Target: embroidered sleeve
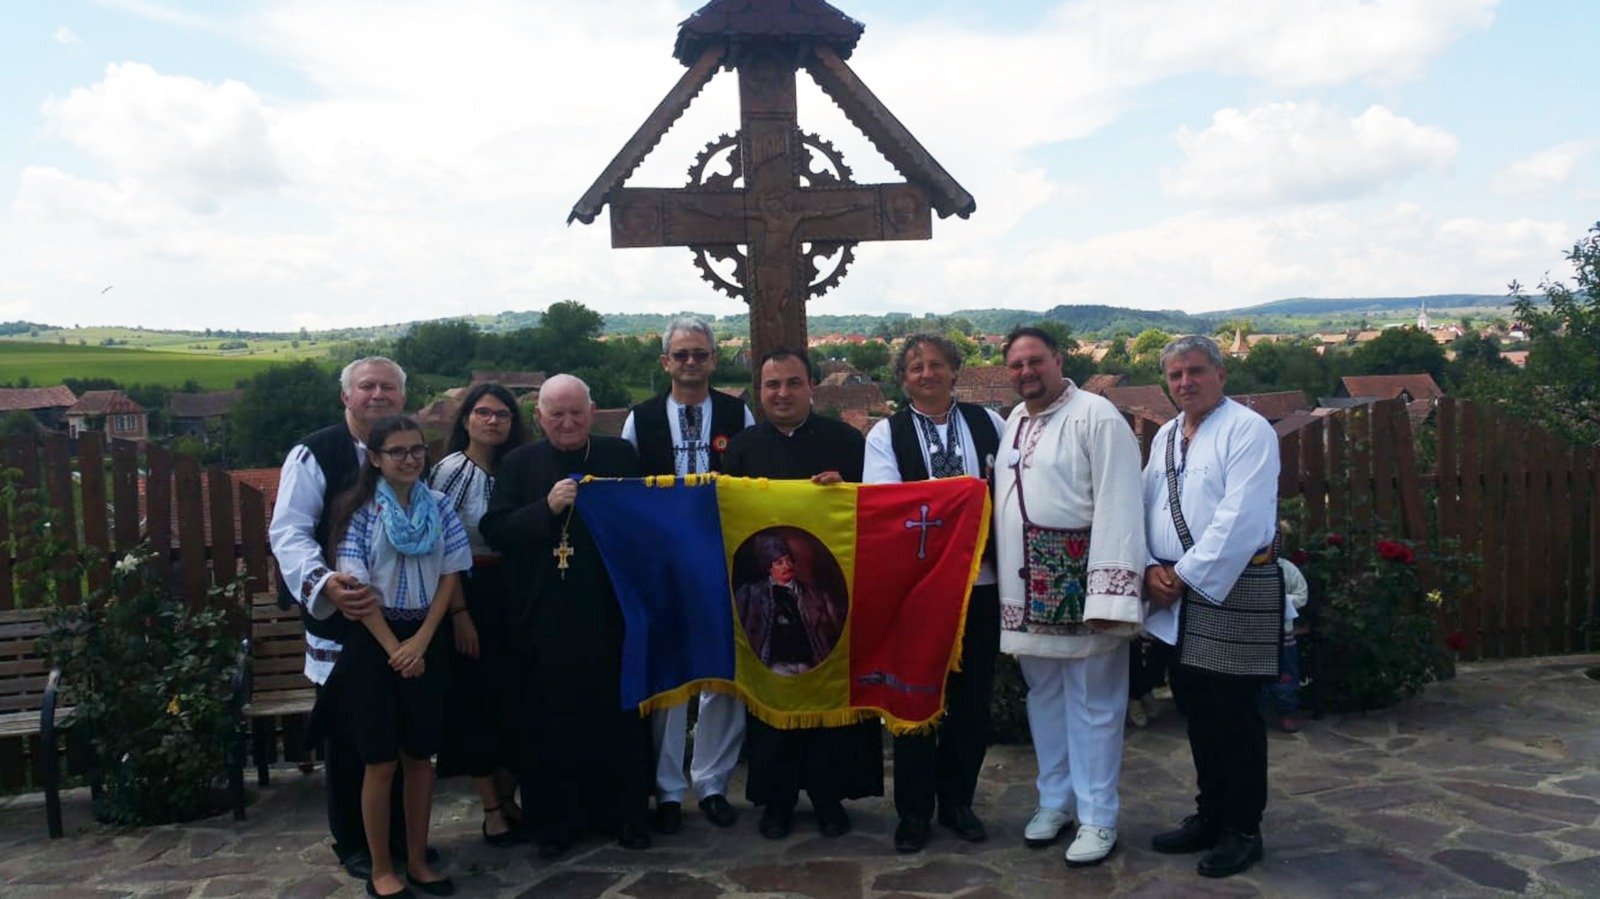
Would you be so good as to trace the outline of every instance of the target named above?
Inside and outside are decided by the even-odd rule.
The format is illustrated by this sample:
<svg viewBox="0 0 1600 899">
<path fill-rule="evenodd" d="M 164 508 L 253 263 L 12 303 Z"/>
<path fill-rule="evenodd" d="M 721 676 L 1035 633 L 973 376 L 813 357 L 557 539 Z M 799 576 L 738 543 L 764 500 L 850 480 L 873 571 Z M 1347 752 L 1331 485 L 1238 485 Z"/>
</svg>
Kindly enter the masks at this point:
<svg viewBox="0 0 1600 899">
<path fill-rule="evenodd" d="M 1093 568 L 1088 574 L 1087 592 L 1092 595 L 1136 598 L 1141 598 L 1141 588 L 1142 576 L 1127 568 Z"/>
</svg>

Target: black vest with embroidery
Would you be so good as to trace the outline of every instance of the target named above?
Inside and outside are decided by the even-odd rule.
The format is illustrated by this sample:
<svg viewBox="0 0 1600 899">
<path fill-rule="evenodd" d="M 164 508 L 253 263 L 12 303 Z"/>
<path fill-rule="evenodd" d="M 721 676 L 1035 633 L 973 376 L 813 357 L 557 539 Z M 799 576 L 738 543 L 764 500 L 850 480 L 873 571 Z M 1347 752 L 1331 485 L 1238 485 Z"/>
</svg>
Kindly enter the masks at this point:
<svg viewBox="0 0 1600 899">
<path fill-rule="evenodd" d="M 632 407 L 635 432 L 642 473 L 648 474 L 674 474 L 677 470 L 667 414 L 667 394 L 663 393 Z M 712 410 L 710 442 L 707 451 L 710 470 L 720 472 L 722 453 L 731 438 L 745 427 L 746 408 L 740 400 L 712 389 L 710 394 Z"/>
<path fill-rule="evenodd" d="M 902 480 L 908 482 L 929 479 L 929 473 L 916 423 L 909 404 L 889 417 L 891 445 Z M 1001 435 L 996 431 L 986 409 L 976 404 L 957 403 L 956 407 L 972 440 L 978 464 L 983 470 L 979 476 L 986 480 L 992 495 L 994 487 L 993 465 L 998 453 Z M 993 544 L 991 539 L 985 544 L 984 557 L 992 558 Z"/>
<path fill-rule="evenodd" d="M 354 443 L 347 425 L 342 422 L 309 434 L 299 444 L 311 452 L 325 478 L 325 484 L 322 507 L 313 535 L 320 548 L 327 545 L 330 511 L 334 498 L 355 484 L 360 469 Z M 343 643 L 349 623 L 343 615 L 336 613 L 326 619 L 317 619 L 309 614 L 306 604 L 297 602 L 280 575 L 279 582 L 279 606 L 285 609 L 299 603 L 306 630 L 319 637 Z"/>
</svg>

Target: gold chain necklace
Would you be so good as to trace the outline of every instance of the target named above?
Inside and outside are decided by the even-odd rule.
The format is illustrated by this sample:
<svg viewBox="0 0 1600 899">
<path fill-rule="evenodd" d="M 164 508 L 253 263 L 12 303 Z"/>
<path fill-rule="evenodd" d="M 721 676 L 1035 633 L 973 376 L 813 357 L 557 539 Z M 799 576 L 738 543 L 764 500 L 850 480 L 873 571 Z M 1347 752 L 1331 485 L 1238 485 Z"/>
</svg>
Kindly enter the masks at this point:
<svg viewBox="0 0 1600 899">
<path fill-rule="evenodd" d="M 557 569 L 560 573 L 562 579 L 565 580 L 570 558 L 576 553 L 569 540 L 569 529 L 576 502 L 575 496 L 573 501 L 569 508 L 562 525 L 559 544 L 552 550 L 552 555 L 557 558 Z M 584 454 L 580 467 L 584 466 L 588 462 L 592 448 L 592 439 L 588 439 L 586 443 Z"/>
</svg>

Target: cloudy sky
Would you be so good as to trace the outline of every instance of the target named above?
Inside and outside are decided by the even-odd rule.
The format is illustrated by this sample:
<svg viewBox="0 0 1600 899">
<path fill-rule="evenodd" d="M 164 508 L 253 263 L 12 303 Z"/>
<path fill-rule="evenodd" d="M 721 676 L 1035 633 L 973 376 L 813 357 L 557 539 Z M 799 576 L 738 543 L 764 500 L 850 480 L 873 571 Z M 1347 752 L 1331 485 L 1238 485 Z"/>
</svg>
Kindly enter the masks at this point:
<svg viewBox="0 0 1600 899">
<path fill-rule="evenodd" d="M 867 28 L 851 66 L 979 202 L 972 219 L 936 220 L 933 242 L 862 246 L 844 286 L 810 304 L 814 312 L 932 311 L 1086 303 L 1208 311 L 1290 297 L 1502 293 L 1508 280 L 1565 274 L 1561 255 L 1600 215 L 1600 127 L 1586 70 L 1597 28 L 1585 0 L 839 0 Z M 0 317 L 58 323 L 291 330 L 531 309 L 572 298 L 602 311 L 738 311 L 742 306 L 700 281 L 685 248 L 610 250 L 608 224 L 565 225 L 568 210 L 683 71 L 670 54 L 678 23 L 699 5 L 693 0 L 267 0 L 227 3 L 153 0 L 23 0 L 7 4 L 0 51 Z M 702 144 L 737 125 L 733 74 L 720 74 L 629 183 L 676 187 Z M 800 124 L 834 141 L 862 180 L 895 180 L 894 173 L 803 74 Z"/>
</svg>

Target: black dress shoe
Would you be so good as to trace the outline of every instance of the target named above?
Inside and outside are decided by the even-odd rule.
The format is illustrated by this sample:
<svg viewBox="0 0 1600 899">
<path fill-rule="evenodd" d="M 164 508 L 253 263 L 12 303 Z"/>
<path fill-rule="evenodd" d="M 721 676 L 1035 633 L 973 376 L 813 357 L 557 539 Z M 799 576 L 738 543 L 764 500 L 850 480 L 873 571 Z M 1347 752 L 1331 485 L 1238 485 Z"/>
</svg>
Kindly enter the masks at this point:
<svg viewBox="0 0 1600 899">
<path fill-rule="evenodd" d="M 787 838 L 792 831 L 792 809 L 769 804 L 764 808 L 758 827 L 759 833 L 765 838 L 775 840 Z"/>
<path fill-rule="evenodd" d="M 1217 824 L 1197 814 L 1186 817 L 1177 828 L 1157 834 L 1152 839 L 1151 843 L 1153 851 L 1164 854 L 1187 854 L 1207 850 L 1217 844 L 1221 829 Z"/>
<path fill-rule="evenodd" d="M 649 849 L 651 842 L 649 830 L 642 818 L 638 820 L 631 820 L 623 823 L 618 831 L 617 843 L 624 848 L 635 850 Z M 678 803 L 672 803 L 672 807 L 677 807 Z M 681 820 L 678 823 L 681 828 Z"/>
<path fill-rule="evenodd" d="M 340 860 L 340 863 L 351 877 L 360 880 L 370 881 L 372 870 L 372 860 L 369 852 L 365 848 L 351 853 Z"/>
<path fill-rule="evenodd" d="M 897 852 L 904 853 L 913 853 L 923 851 L 929 839 L 931 827 L 928 821 L 920 818 L 901 817 L 894 833 L 894 845 Z"/>
<path fill-rule="evenodd" d="M 682 820 L 681 803 L 673 801 L 657 803 L 651 826 L 656 832 L 666 835 L 676 834 L 682 830 Z"/>
<path fill-rule="evenodd" d="M 1202 876 L 1214 878 L 1228 877 L 1246 870 L 1263 857 L 1263 846 L 1260 834 L 1244 835 L 1231 828 L 1223 828 L 1215 846 L 1200 859 L 1196 871 Z"/>
<path fill-rule="evenodd" d="M 722 794 L 716 794 L 700 800 L 699 807 L 709 822 L 716 827 L 723 828 L 729 827 L 736 823 L 739 814 Z"/>
<path fill-rule="evenodd" d="M 547 859 L 553 859 L 565 855 L 571 848 L 573 844 L 573 838 L 568 834 L 548 835 L 539 838 L 537 845 L 539 857 Z"/>
<path fill-rule="evenodd" d="M 987 839 L 986 827 L 969 806 L 963 806 L 948 811 L 941 809 L 938 823 L 954 832 L 959 838 L 969 842 L 981 842 Z"/>
<path fill-rule="evenodd" d="M 848 832 L 851 826 L 849 817 L 842 804 L 834 803 L 815 809 L 815 814 L 818 822 L 819 830 L 822 836 L 832 838 L 841 836 Z"/>
<path fill-rule="evenodd" d="M 411 876 L 408 871 L 405 879 L 415 888 L 425 894 L 432 896 L 453 896 L 457 890 L 451 878 L 443 877 L 430 881 L 423 881 Z"/>
</svg>

